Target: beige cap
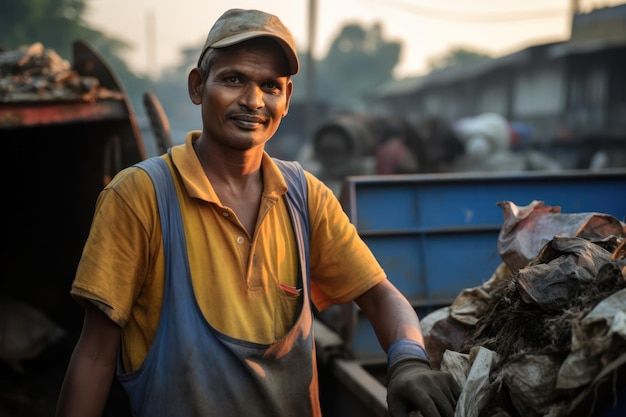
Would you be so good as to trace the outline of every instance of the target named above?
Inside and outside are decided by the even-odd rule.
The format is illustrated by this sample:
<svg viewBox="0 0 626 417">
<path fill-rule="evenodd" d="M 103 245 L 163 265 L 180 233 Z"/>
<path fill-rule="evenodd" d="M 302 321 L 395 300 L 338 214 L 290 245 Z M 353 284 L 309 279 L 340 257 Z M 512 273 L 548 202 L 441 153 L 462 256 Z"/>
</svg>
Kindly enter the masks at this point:
<svg viewBox="0 0 626 417">
<path fill-rule="evenodd" d="M 289 29 L 281 22 L 279 18 L 271 14 L 257 10 L 231 9 L 223 14 L 214 24 L 209 33 L 198 60 L 198 67 L 208 48 L 221 48 L 231 46 L 249 39 L 264 36 L 268 36 L 273 38 L 278 41 L 285 53 L 289 64 L 290 71 L 290 75 L 296 74 L 299 70 L 299 62 L 293 36 Z"/>
</svg>

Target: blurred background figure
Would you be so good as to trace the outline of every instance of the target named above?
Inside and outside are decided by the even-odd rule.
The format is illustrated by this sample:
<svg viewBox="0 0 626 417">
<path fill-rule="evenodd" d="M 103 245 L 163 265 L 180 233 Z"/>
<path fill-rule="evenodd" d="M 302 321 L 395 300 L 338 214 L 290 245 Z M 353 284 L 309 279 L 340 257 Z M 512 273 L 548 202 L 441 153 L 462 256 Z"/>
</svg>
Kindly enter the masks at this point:
<svg viewBox="0 0 626 417">
<path fill-rule="evenodd" d="M 609 146 L 597 150 L 591 154 L 588 169 L 595 171 L 613 168 L 626 167 L 626 151 L 622 148 L 615 146 L 614 147 Z"/>
<path fill-rule="evenodd" d="M 408 142 L 415 154 L 418 161 L 418 173 L 427 173 L 448 172 L 452 170 L 456 160 L 465 153 L 464 145 L 460 137 L 451 124 L 440 117 L 431 116 L 422 119 L 415 125 L 416 135 L 416 140 Z"/>
<path fill-rule="evenodd" d="M 378 142 L 375 149 L 376 167 L 376 175 L 400 174 L 413 173 L 418 172 L 419 166 L 417 158 L 415 153 L 416 147 L 415 143 L 418 139 L 416 135 L 404 121 L 401 120 L 394 123 L 388 123 L 382 134 L 381 138 Z"/>
<path fill-rule="evenodd" d="M 543 170 L 557 170 L 562 169 L 561 164 L 541 151 L 523 148 L 519 149 L 514 148 L 515 138 L 518 137 L 510 124 L 502 115 L 495 113 L 484 113 L 477 116 L 459 119 L 453 126 L 464 147 L 464 154 L 455 160 L 453 171 L 520 171 Z"/>
</svg>

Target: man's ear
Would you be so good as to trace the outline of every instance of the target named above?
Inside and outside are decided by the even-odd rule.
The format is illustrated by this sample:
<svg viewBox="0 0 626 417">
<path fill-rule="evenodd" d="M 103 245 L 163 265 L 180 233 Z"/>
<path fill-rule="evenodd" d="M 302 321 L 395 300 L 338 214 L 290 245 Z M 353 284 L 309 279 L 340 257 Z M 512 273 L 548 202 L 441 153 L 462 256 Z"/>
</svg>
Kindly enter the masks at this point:
<svg viewBox="0 0 626 417">
<path fill-rule="evenodd" d="M 192 102 L 197 105 L 201 104 L 202 100 L 202 95 L 204 84 L 204 80 L 200 68 L 195 68 L 190 71 L 188 78 L 188 90 L 189 96 Z"/>
<path fill-rule="evenodd" d="M 293 92 L 293 83 L 291 79 L 289 79 L 289 81 L 286 87 L 286 104 L 282 117 L 284 118 L 288 113 L 290 102 L 291 97 Z"/>
</svg>

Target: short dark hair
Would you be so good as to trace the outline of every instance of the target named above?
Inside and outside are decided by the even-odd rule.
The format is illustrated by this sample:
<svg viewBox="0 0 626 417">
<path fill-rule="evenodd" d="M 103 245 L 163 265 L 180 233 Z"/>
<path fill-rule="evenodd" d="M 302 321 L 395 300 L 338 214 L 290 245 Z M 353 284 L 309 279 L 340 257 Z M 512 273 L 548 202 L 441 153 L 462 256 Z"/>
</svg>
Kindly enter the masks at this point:
<svg viewBox="0 0 626 417">
<path fill-rule="evenodd" d="M 206 80 L 210 72 L 211 67 L 215 62 L 218 56 L 218 51 L 210 47 L 205 53 L 202 58 L 199 68 L 205 80 Z"/>
</svg>

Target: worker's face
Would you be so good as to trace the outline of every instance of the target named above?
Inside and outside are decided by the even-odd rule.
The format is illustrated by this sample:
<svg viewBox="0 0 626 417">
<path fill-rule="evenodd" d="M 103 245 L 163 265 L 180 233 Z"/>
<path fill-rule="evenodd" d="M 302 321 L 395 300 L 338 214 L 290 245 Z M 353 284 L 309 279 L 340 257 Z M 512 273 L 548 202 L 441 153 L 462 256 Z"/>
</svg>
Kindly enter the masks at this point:
<svg viewBox="0 0 626 417">
<path fill-rule="evenodd" d="M 245 44 L 219 50 L 201 91 L 202 116 L 204 130 L 210 140 L 219 142 L 224 145 L 242 150 L 264 145 L 274 134 L 279 127 L 282 117 L 287 114 L 293 86 L 290 77 L 286 76 L 287 66 L 285 55 L 277 44 L 269 39 L 258 38 Z"/>
</svg>

